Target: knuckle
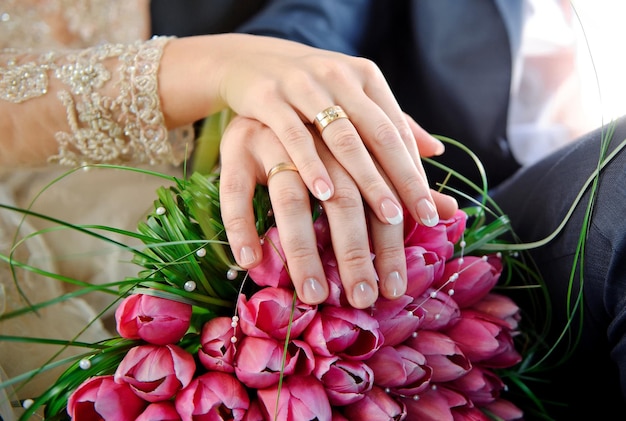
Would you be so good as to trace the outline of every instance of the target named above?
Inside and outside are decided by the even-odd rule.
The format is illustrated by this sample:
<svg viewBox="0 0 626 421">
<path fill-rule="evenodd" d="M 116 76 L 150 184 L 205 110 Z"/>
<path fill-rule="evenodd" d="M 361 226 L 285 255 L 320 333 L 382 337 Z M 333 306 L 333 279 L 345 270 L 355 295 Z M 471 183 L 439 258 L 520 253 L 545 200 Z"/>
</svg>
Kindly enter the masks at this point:
<svg viewBox="0 0 626 421">
<path fill-rule="evenodd" d="M 401 261 L 405 258 L 405 253 L 402 240 L 396 243 L 395 241 L 396 245 L 390 244 L 393 242 L 386 242 L 381 245 L 377 245 L 376 250 L 376 259 L 385 261 L 386 262 Z"/>
<path fill-rule="evenodd" d="M 247 219 L 240 215 L 229 213 L 222 216 L 224 227 L 227 233 L 244 232 L 248 227 Z"/>
<path fill-rule="evenodd" d="M 363 145 L 361 140 L 356 133 L 350 126 L 346 125 L 341 127 L 334 126 L 335 131 L 334 131 L 332 139 L 332 143 L 337 150 L 342 153 L 349 153 L 357 151 Z"/>
<path fill-rule="evenodd" d="M 220 185 L 219 189 L 220 201 L 227 205 L 230 203 L 235 202 L 237 198 L 247 193 L 248 189 L 245 182 L 241 178 L 234 175 L 230 176 L 230 175 L 226 177 L 224 173 L 220 178 Z"/>
<path fill-rule="evenodd" d="M 304 125 L 299 126 L 291 126 L 285 131 L 284 136 L 282 140 L 285 147 L 290 146 L 295 149 L 300 148 L 308 143 L 310 136 L 310 134 Z"/>
<path fill-rule="evenodd" d="M 371 264 L 372 260 L 369 248 L 359 247 L 359 241 L 348 241 L 348 242 L 337 255 L 338 260 L 349 270 L 361 270 Z"/>
<path fill-rule="evenodd" d="M 378 147 L 388 149 L 397 147 L 400 135 L 397 128 L 392 124 L 388 122 L 383 122 L 376 127 L 374 134 L 374 141 Z"/>
<path fill-rule="evenodd" d="M 288 236 L 284 240 L 281 236 L 281 242 L 286 253 L 288 253 L 287 259 L 289 264 L 293 265 L 295 263 L 303 262 L 307 264 L 310 264 L 312 256 L 317 255 L 317 251 L 315 247 L 309 246 L 298 237 L 294 236 Z"/>
<path fill-rule="evenodd" d="M 300 188 L 289 185 L 282 185 L 280 186 L 275 186 L 272 190 L 273 194 L 271 194 L 272 197 L 273 207 L 280 212 L 283 212 L 289 215 L 292 215 L 302 211 L 303 208 L 309 209 L 309 198 L 308 193 L 304 188 Z"/>
</svg>

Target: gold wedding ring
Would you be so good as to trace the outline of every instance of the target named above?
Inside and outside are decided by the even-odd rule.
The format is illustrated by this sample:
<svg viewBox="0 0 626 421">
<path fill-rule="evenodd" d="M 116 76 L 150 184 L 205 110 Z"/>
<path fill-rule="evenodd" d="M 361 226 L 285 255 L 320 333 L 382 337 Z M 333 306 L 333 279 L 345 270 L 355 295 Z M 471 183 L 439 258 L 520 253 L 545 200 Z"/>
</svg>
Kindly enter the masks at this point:
<svg viewBox="0 0 626 421">
<path fill-rule="evenodd" d="M 320 134 L 329 124 L 338 119 L 344 118 L 348 119 L 348 117 L 344 110 L 340 106 L 336 105 L 328 108 L 324 110 L 317 114 L 315 118 L 314 123 Z"/>
<path fill-rule="evenodd" d="M 281 162 L 274 166 L 268 171 L 267 176 L 267 182 L 269 185 L 269 181 L 271 177 L 278 173 L 282 171 L 293 171 L 298 172 L 298 170 L 294 163 L 288 162 Z"/>
</svg>

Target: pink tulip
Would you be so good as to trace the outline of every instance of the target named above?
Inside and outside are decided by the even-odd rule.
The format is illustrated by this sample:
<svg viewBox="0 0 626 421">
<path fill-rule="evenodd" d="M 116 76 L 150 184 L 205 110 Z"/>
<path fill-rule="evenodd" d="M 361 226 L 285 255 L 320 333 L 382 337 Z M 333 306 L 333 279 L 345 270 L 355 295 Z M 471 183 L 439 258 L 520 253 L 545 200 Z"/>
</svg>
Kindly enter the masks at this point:
<svg viewBox="0 0 626 421">
<path fill-rule="evenodd" d="M 433 369 L 432 373 L 431 382 L 444 382 L 451 381 L 464 375 L 471 369 L 471 365 L 470 360 L 466 357 L 461 349 L 451 338 L 441 332 L 421 330 L 416 336 L 409 339 L 404 344 L 409 346 L 420 352 L 426 357 L 427 365 Z"/>
<path fill-rule="evenodd" d="M 401 343 L 414 333 L 417 329 L 424 317 L 424 310 L 413 304 L 413 300 L 410 296 L 406 295 L 393 300 L 388 300 L 381 297 L 376 302 L 371 315 L 378 321 L 380 330 L 384 338 L 384 342 L 386 346 L 393 346 Z"/>
<path fill-rule="evenodd" d="M 443 292 L 448 293 L 452 290 L 454 299 L 461 309 L 471 306 L 486 296 L 496 284 L 502 271 L 502 262 L 500 258 L 494 255 L 481 258 L 476 256 L 467 256 L 462 259 L 454 259 L 447 262 L 442 277 L 433 283 L 433 288 L 442 288 Z"/>
<path fill-rule="evenodd" d="M 406 294 L 412 297 L 417 297 L 423 294 L 432 284 L 434 280 L 441 277 L 444 269 L 444 262 L 435 252 L 429 251 L 420 246 L 406 246 L 405 251 L 407 270 L 407 289 Z"/>
<path fill-rule="evenodd" d="M 481 300 L 474 304 L 471 308 L 482 312 L 503 320 L 508 325 L 510 329 L 514 331 L 518 328 L 519 322 L 521 320 L 520 309 L 511 298 L 500 294 L 493 293 L 489 293 Z"/>
<path fill-rule="evenodd" d="M 345 293 L 339 272 L 336 258 L 332 249 L 327 249 L 322 254 L 322 261 L 325 273 L 329 286 L 329 295 L 323 305 L 330 305 L 340 307 L 345 307 L 350 306 Z"/>
<path fill-rule="evenodd" d="M 250 277 L 256 284 L 260 286 L 289 288 L 293 288 L 290 276 L 287 270 L 286 260 L 279 237 L 278 231 L 276 227 L 272 227 L 266 232 L 262 246 L 263 257 L 260 263 L 256 266 L 248 270 Z"/>
<path fill-rule="evenodd" d="M 463 395 L 459 393 L 442 386 L 434 386 L 427 389 L 416 398 L 412 397 L 408 397 L 401 400 L 406 404 L 407 420 L 434 421 L 455 421 L 454 409 L 466 407 L 471 404 Z"/>
<path fill-rule="evenodd" d="M 182 338 L 189 328 L 192 311 L 192 305 L 172 300 L 145 294 L 133 294 L 123 300 L 117 308 L 115 314 L 118 332 L 122 337 L 130 339 L 141 339 L 156 345 L 164 345 L 176 343 Z"/>
<path fill-rule="evenodd" d="M 317 217 L 314 222 L 313 225 L 315 232 L 317 243 L 318 250 L 322 251 L 331 248 L 331 236 L 329 223 L 326 215 L 327 214 L 323 213 Z"/>
<path fill-rule="evenodd" d="M 264 417 L 257 399 L 255 399 L 250 402 L 250 405 L 243 418 L 242 417 L 242 421 L 265 421 Z"/>
<path fill-rule="evenodd" d="M 312 376 L 288 376 L 284 380 L 280 388 L 277 384 L 269 388 L 263 389 L 257 391 L 258 400 L 265 419 L 271 420 L 292 421 L 331 421 L 332 415 L 331 407 L 321 382 Z"/>
<path fill-rule="evenodd" d="M 454 252 L 454 246 L 459 240 L 465 229 L 467 216 L 464 212 L 459 210 L 453 217 L 447 220 L 440 220 L 439 224 L 434 227 L 426 227 L 420 224 L 415 223 L 410 217 L 406 218 L 405 229 L 405 246 L 420 246 L 439 255 L 441 259 L 445 261 L 451 258 Z"/>
<path fill-rule="evenodd" d="M 182 388 L 186 387 L 192 379 L 196 368 L 193 356 L 181 348 L 175 345 L 158 346 L 154 345 L 144 345 L 131 348 L 117 367 L 114 377 L 117 383 L 128 383 L 137 395 L 150 402 L 155 402 L 170 399 Z"/>
<path fill-rule="evenodd" d="M 492 421 L 492 419 L 479 409 L 475 407 L 466 406 L 466 407 L 457 408 L 453 408 L 452 411 L 455 421 Z"/>
<path fill-rule="evenodd" d="M 371 391 L 367 392 L 364 398 L 352 404 L 345 406 L 342 410 L 343 414 L 349 419 L 356 420 L 379 421 L 384 421 L 395 420 L 400 421 L 405 419 L 412 420 L 416 418 L 407 418 L 406 406 L 401 402 L 396 400 L 379 387 L 374 386 Z"/>
<path fill-rule="evenodd" d="M 515 421 L 524 419 L 524 415 L 522 410 L 509 401 L 502 399 L 497 399 L 497 400 L 485 406 L 485 409 L 496 416 L 500 419 L 504 421 Z"/>
<path fill-rule="evenodd" d="M 494 401 L 500 396 L 500 392 L 504 389 L 504 384 L 498 375 L 487 369 L 473 365 L 473 368 L 465 375 L 449 383 L 449 387 L 462 393 L 470 399 L 475 405 L 482 406 L 486 405 Z"/>
<path fill-rule="evenodd" d="M 414 304 L 423 310 L 424 317 L 420 325 L 420 329 L 425 330 L 433 330 L 437 331 L 449 325 L 454 320 L 460 316 L 460 310 L 455 300 L 447 294 L 443 293 L 438 293 L 432 289 L 428 289 L 423 295 L 415 299 Z"/>
<path fill-rule="evenodd" d="M 313 319 L 318 307 L 306 304 L 297 299 L 294 304 L 294 291 L 283 288 L 266 287 L 257 292 L 248 300 L 245 295 L 241 294 L 238 301 L 239 315 L 239 325 L 245 335 L 259 337 L 270 337 L 284 341 L 289 333 L 289 338 L 297 338 Z"/>
<path fill-rule="evenodd" d="M 234 373 L 235 345 L 231 340 L 234 336 L 238 341 L 241 335 L 239 329 L 233 328 L 231 318 L 225 317 L 215 317 L 204 324 L 201 332 L 200 343 L 201 346 L 198 351 L 198 357 L 203 366 L 209 370 L 216 371 L 221 371 L 230 373 Z"/>
<path fill-rule="evenodd" d="M 114 381 L 113 376 L 99 376 L 90 378 L 84 382 L 70 395 L 67 405 L 67 411 L 72 420 L 79 421 L 101 420 L 106 421 L 134 421 L 142 412 L 148 403 L 136 395 L 126 383 L 119 384 Z"/>
<path fill-rule="evenodd" d="M 455 321 L 452 325 L 445 329 L 445 333 L 457 343 L 459 347 L 472 363 L 479 362 L 486 367 L 499 368 L 511 367 L 521 361 L 521 355 L 516 351 L 508 324 L 502 320 L 481 312 L 468 309 L 461 311 L 461 317 Z"/>
<path fill-rule="evenodd" d="M 173 401 L 164 401 L 160 402 L 151 403 L 144 411 L 139 417 L 137 417 L 136 421 L 178 421 L 182 420 L 176 409 Z"/>
<path fill-rule="evenodd" d="M 366 360 L 383 344 L 384 339 L 379 329 L 378 322 L 365 311 L 351 307 L 342 307 L 324 306 L 315 316 L 301 337 L 308 343 L 317 355 L 329 357 L 338 356 L 349 359 Z"/>
<path fill-rule="evenodd" d="M 338 409 L 334 408 L 333 407 L 332 414 L 332 421 L 349 421 Z"/>
<path fill-rule="evenodd" d="M 243 420 L 250 403 L 247 391 L 241 383 L 231 374 L 220 372 L 209 372 L 193 379 L 189 385 L 178 393 L 175 399 L 175 406 L 183 421 L 206 420 L 218 421 L 223 420 L 236 421 Z"/>
<path fill-rule="evenodd" d="M 322 382 L 331 405 L 342 406 L 359 400 L 373 387 L 374 375 L 372 369 L 361 361 L 345 360 L 338 357 L 316 357 L 314 376 Z"/>
<path fill-rule="evenodd" d="M 432 368 L 426 364 L 426 360 L 425 356 L 416 350 L 404 345 L 400 345 L 395 347 L 383 347 L 376 352 L 367 362 L 373 371 L 376 385 L 388 389 L 395 395 L 400 396 L 404 395 L 413 396 L 418 394 L 428 387 L 432 376 Z"/>
<path fill-rule="evenodd" d="M 294 375 L 309 375 L 314 369 L 314 355 L 308 344 L 299 340 L 290 341 L 287 351 L 287 355 L 284 355 L 284 343 L 272 338 L 245 337 L 239 346 L 236 358 L 235 372 L 238 379 L 247 386 L 251 388 L 266 388 L 278 383 L 282 372 L 283 376 Z"/>
</svg>

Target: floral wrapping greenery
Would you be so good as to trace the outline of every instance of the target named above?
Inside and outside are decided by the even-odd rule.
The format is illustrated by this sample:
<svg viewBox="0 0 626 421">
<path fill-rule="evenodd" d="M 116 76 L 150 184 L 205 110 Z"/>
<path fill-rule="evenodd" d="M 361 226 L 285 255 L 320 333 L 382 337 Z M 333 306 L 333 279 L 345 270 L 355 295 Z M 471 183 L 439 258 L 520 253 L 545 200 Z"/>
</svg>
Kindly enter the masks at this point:
<svg viewBox="0 0 626 421">
<path fill-rule="evenodd" d="M 314 307 L 297 300 L 286 269 L 266 187 L 259 186 L 254 198 L 258 230 L 263 241 L 264 259 L 261 265 L 248 272 L 238 269 L 231 255 L 220 218 L 219 199 L 219 175 L 194 174 L 187 179 L 173 179 L 175 186 L 159 188 L 153 210 L 130 236 L 140 239 L 145 247 L 133 248 L 134 262 L 143 268 L 136 277 L 121 281 L 115 317 L 119 336 L 96 344 L 83 344 L 87 351 L 71 359 L 69 367 L 45 393 L 27 402 L 21 420 L 41 412 L 46 419 L 167 420 L 217 419 L 252 420 L 406 420 L 479 419 L 512 420 L 523 419 L 522 404 L 541 407 L 524 381 L 532 366 L 534 329 L 523 330 L 518 306 L 504 292 L 520 274 L 526 279 L 531 273 L 517 254 L 507 252 L 503 236 L 509 232 L 507 218 L 502 215 L 487 223 L 484 203 L 467 208 L 432 228 L 422 227 L 405 214 L 405 246 L 409 284 L 406 296 L 393 301 L 380 298 L 371 309 L 361 310 L 350 307 L 344 297 L 330 240 L 329 227 L 321 207 L 312 210 L 320 250 L 332 291 L 327 302 Z M 5 387 L 29 380 L 29 374 L 5 383 Z"/>
</svg>

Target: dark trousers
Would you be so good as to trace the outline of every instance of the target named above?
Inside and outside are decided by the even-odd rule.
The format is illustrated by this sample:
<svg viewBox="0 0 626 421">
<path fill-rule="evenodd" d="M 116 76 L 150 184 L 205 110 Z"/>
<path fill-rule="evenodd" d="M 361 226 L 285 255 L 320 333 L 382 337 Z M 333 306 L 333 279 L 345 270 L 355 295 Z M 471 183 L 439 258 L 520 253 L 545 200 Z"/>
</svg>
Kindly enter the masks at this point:
<svg viewBox="0 0 626 421">
<path fill-rule="evenodd" d="M 537 386 L 547 403 L 552 400 L 565 404 L 554 411 L 555 419 L 626 419 L 626 151 L 621 151 L 601 172 L 595 202 L 593 207 L 583 254 L 582 270 L 575 270 L 574 287 L 570 295 L 576 296 L 582 287 L 582 301 L 574 316 L 571 332 L 582 334 L 573 356 L 563 365 L 542 375 L 550 382 Z M 583 185 L 598 164 L 602 137 L 608 133 L 606 127 L 590 134 L 580 141 L 519 172 L 495 191 L 493 197 L 510 218 L 515 231 L 524 242 L 539 240 L 552 233 L 563 220 Z M 549 288 L 552 307 L 552 341 L 563 327 L 567 319 L 568 284 L 590 195 L 589 188 L 561 233 L 548 244 L 532 250 L 531 254 Z M 608 151 L 615 149 L 626 137 L 626 117 L 618 120 Z M 562 356 L 564 347 L 560 347 L 552 361 Z M 541 311 L 533 317 L 547 318 Z"/>
</svg>

